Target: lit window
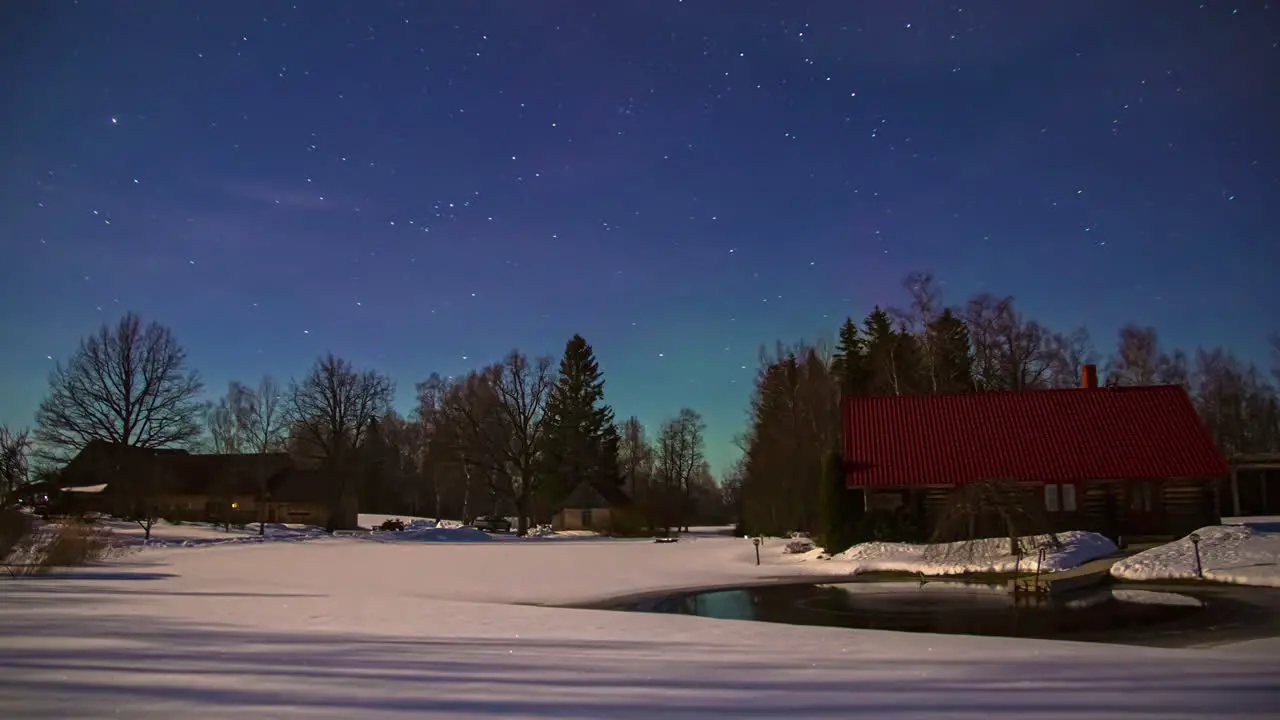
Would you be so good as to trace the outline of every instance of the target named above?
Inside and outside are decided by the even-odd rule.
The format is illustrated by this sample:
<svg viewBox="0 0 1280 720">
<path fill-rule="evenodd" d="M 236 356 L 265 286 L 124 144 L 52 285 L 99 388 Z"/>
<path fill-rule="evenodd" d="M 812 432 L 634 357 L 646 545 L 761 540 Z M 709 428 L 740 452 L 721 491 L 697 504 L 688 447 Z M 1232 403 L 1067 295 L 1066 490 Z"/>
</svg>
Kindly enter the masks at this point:
<svg viewBox="0 0 1280 720">
<path fill-rule="evenodd" d="M 1068 512 L 1074 512 L 1077 510 L 1076 489 L 1075 485 L 1071 484 L 1064 484 L 1061 486 L 1062 494 L 1062 510 Z"/>
<path fill-rule="evenodd" d="M 1058 493 L 1058 485 L 1046 484 L 1044 487 L 1044 501 L 1046 510 L 1050 512 L 1058 512 L 1060 507 Z"/>
</svg>

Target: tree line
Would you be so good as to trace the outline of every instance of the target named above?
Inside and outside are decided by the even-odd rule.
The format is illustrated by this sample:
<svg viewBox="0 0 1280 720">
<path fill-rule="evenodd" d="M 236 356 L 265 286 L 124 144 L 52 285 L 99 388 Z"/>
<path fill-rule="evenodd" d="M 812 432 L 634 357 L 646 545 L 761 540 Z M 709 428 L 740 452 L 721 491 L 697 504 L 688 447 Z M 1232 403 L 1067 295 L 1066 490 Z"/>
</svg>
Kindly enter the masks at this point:
<svg viewBox="0 0 1280 720">
<path fill-rule="evenodd" d="M 821 343 L 778 344 L 771 352 L 762 352 L 750 406 L 748 428 L 738 439 L 743 457 L 725 477 L 725 488 L 743 525 L 753 533 L 780 534 L 797 530 L 821 532 L 831 523 L 833 488 L 843 486 L 837 459 L 841 431 L 839 405 L 842 397 L 1022 390 L 1078 387 L 1084 365 L 1100 363 L 1087 329 L 1056 331 L 1021 313 L 1013 298 L 979 293 L 958 306 L 944 305 L 938 281 L 928 272 L 915 272 L 904 278 L 904 304 L 891 308 L 876 306 L 860 323 L 848 317 L 840 328 L 834 348 Z M 1188 390 L 1213 439 L 1225 456 L 1280 451 L 1280 335 L 1271 336 L 1273 359 L 1269 382 L 1264 371 L 1225 348 L 1198 348 L 1191 354 L 1161 345 L 1155 328 L 1130 324 L 1120 328 L 1114 348 L 1102 366 L 1106 385 L 1179 384 Z"/>
<path fill-rule="evenodd" d="M 433 373 L 415 385 L 416 405 L 407 417 L 394 411 L 395 382 L 376 370 L 358 368 L 331 353 L 319 357 L 305 375 L 282 384 L 268 374 L 254 384 L 235 382 L 215 401 L 204 400 L 204 385 L 170 328 L 129 314 L 82 340 L 67 362 L 55 366 L 32 433 L 0 430 L 0 498 L 10 498 L 28 476 L 27 455 L 46 472 L 55 471 L 94 439 L 140 448 L 177 448 L 231 454 L 288 453 L 299 466 L 323 469 L 332 486 L 323 489 L 334 504 L 354 492 L 360 511 L 468 519 L 480 514 L 516 515 L 521 535 L 534 523 L 548 523 L 568 493 L 581 483 L 623 489 L 632 499 L 630 511 L 618 517 L 618 533 L 685 527 L 697 518 L 724 521 L 721 500 L 705 459 L 705 426 L 698 412 L 686 407 L 662 424 L 652 441 L 636 416 L 619 422 L 604 398 L 604 377 L 590 345 L 578 334 L 569 340 L 557 370 L 551 357 L 532 358 L 515 349 L 497 362 L 452 378 Z"/>
</svg>

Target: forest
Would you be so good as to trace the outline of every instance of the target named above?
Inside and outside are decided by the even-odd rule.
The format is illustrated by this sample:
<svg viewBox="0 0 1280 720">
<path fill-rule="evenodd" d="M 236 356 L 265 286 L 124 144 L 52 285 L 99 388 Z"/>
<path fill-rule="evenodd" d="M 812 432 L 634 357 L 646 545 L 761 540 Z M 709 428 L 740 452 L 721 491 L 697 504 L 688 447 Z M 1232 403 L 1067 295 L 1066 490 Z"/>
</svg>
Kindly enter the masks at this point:
<svg viewBox="0 0 1280 720">
<path fill-rule="evenodd" d="M 860 323 L 849 317 L 840 328 L 836 343 L 778 343 L 770 352 L 762 352 L 745 432 L 740 436 L 741 460 L 723 477 L 723 487 L 744 529 L 774 536 L 796 531 L 821 532 L 832 504 L 826 491 L 840 439 L 839 402 L 845 396 L 953 393 L 1078 387 L 1083 365 L 1100 364 L 1107 385 L 1184 385 L 1220 451 L 1226 456 L 1280 451 L 1280 404 L 1275 386 L 1280 385 L 1280 335 L 1271 335 L 1272 364 L 1268 374 L 1225 347 L 1197 348 L 1191 352 L 1162 346 L 1155 328 L 1129 324 L 1120 328 L 1109 353 L 1102 355 L 1085 328 L 1054 330 L 1020 312 L 1013 298 L 980 293 L 953 307 L 944 303 L 939 283 L 931 273 L 915 272 L 904 278 L 901 305 L 873 308 Z"/>
<path fill-rule="evenodd" d="M 486 513 L 517 517 L 521 535 L 534 523 L 546 523 L 569 492 L 582 482 L 621 487 L 633 501 L 633 511 L 609 529 L 618 535 L 686 527 L 695 520 L 727 523 L 726 507 L 705 459 L 705 426 L 698 412 L 684 407 L 661 424 L 653 438 L 635 416 L 618 421 L 604 401 L 604 379 L 591 346 L 577 334 L 567 342 L 558 369 L 550 357 L 531 358 L 516 349 L 497 362 L 448 379 L 434 372 L 415 384 L 416 406 L 407 418 L 393 410 L 395 384 L 389 376 L 330 354 L 317 358 L 307 374 L 283 384 L 268 374 L 252 384 L 233 381 L 223 395 L 208 401 L 200 374 L 189 366 L 187 354 L 170 329 L 129 314 L 84 339 L 68 361 L 54 368 L 32 432 L 1 429 L 3 483 L 0 498 L 11 498 L 22 483 L 55 472 L 94 439 L 139 448 L 176 448 L 218 454 L 288 453 L 299 467 L 319 468 L 334 486 L 324 490 L 337 504 L 346 493 L 354 493 L 361 512 L 469 519 Z"/>
<path fill-rule="evenodd" d="M 705 424 L 696 409 L 679 408 L 652 433 L 634 416 L 619 419 L 604 397 L 605 378 L 591 345 L 578 334 L 569 339 L 559 362 L 513 350 L 499 361 L 452 378 L 430 373 L 414 384 L 415 405 L 407 417 L 392 409 L 396 383 L 387 375 L 326 353 L 303 376 L 282 383 L 269 374 L 252 383 L 232 382 L 225 393 L 209 401 L 202 379 L 171 329 L 130 314 L 90 335 L 52 373 L 32 431 L 0 428 L 0 498 L 11 498 L 22 484 L 55 472 L 90 441 L 218 453 L 288 453 L 299 465 L 325 468 L 340 486 L 357 494 L 360 511 L 468 519 L 486 513 L 519 517 L 518 532 L 548 521 L 562 499 L 581 482 L 621 487 L 635 506 L 618 534 L 664 532 L 693 524 L 738 522 L 741 531 L 774 535 L 821 529 L 833 502 L 824 484 L 840 440 L 839 406 L 841 397 L 1076 387 L 1085 364 L 1100 364 L 1109 385 L 1179 384 L 1186 388 L 1223 455 L 1280 451 L 1280 336 L 1271 335 L 1272 367 L 1265 372 L 1227 348 L 1165 349 L 1154 328 L 1125 324 L 1104 359 L 1085 328 L 1055 330 L 1021 314 L 1013 298 L 979 293 L 956 305 L 946 305 L 934 275 L 918 271 L 904 278 L 900 304 L 873 307 L 861 321 L 847 318 L 832 341 L 780 343 L 763 350 L 739 446 L 742 457 L 716 481 L 705 458 Z"/>
</svg>

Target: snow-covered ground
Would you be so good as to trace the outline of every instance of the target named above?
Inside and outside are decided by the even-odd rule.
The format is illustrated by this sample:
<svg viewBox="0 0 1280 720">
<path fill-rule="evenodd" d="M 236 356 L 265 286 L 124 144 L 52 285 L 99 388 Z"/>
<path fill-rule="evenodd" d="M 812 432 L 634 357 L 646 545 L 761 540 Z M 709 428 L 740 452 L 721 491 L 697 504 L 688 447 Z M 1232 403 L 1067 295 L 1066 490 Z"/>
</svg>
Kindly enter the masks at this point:
<svg viewBox="0 0 1280 720">
<path fill-rule="evenodd" d="M 487 542 L 371 542 L 368 537 L 321 538 L 305 542 L 223 543 L 196 551 L 179 547 L 147 547 L 110 565 L 52 578 L 0 580 L 0 718 L 349 718 L 353 717 L 758 718 L 767 717 L 1138 718 L 1263 717 L 1280 705 L 1280 642 L 1265 641 L 1211 650 L 1167 650 L 1059 642 L 910 634 L 715 620 L 684 616 L 539 607 L 535 603 L 577 603 L 657 589 L 741 583 L 811 571 L 768 540 L 758 567 L 750 540 L 706 535 L 664 545 L 643 540 L 544 541 L 497 538 Z"/>
<path fill-rule="evenodd" d="M 265 541 L 287 541 L 310 540 L 326 536 L 322 528 L 304 525 L 271 523 L 265 524 L 265 534 L 259 537 L 259 524 L 253 523 L 240 528 L 233 525 L 228 531 L 221 525 L 197 522 L 172 524 L 164 520 L 156 520 L 151 529 L 149 545 L 153 548 L 176 546 L 188 547 L 235 543 L 257 543 Z M 142 545 L 146 536 L 143 528 L 136 522 L 111 519 L 99 519 L 96 524 L 109 530 L 117 541 L 126 546 Z"/>
<path fill-rule="evenodd" d="M 1200 563 L 1205 579 L 1221 582 L 1246 585 L 1280 587 L 1280 524 L 1269 518 L 1255 519 L 1237 519 L 1242 523 L 1208 527 L 1198 530 Z M 1130 580 L 1196 579 L 1196 548 L 1189 536 L 1126 558 L 1113 566 L 1111 572 L 1114 577 Z"/>
<path fill-rule="evenodd" d="M 1113 554 L 1118 549 L 1109 539 L 1096 533 L 1077 531 L 1058 533 L 1059 546 L 1050 545 L 1048 536 L 1021 538 L 1020 543 L 1026 553 L 1021 558 L 1009 553 L 1009 539 L 988 539 L 965 543 L 936 544 L 932 545 L 889 542 L 870 542 L 857 545 L 844 552 L 828 557 L 820 548 L 791 556 L 794 563 L 804 563 L 808 569 L 831 574 L 855 574 L 860 572 L 891 571 L 909 572 L 932 576 L 955 575 L 970 573 L 1035 571 L 1038 563 L 1038 548 L 1045 547 L 1045 557 L 1039 565 L 1040 572 L 1054 572 L 1070 569 L 1095 559 Z M 785 543 L 780 540 L 774 540 L 779 546 Z"/>
</svg>

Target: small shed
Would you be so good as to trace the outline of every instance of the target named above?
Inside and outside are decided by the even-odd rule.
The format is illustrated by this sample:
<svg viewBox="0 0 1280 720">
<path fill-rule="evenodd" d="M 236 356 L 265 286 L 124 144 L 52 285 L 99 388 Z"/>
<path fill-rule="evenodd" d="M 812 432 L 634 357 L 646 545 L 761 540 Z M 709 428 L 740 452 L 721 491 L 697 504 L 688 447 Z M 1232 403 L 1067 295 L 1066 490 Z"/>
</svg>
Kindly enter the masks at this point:
<svg viewBox="0 0 1280 720">
<path fill-rule="evenodd" d="M 616 515 L 630 508 L 632 504 L 631 498 L 619 487 L 585 481 L 579 483 L 566 497 L 553 517 L 553 527 L 557 530 L 584 530 L 607 531 L 613 527 Z"/>
</svg>

